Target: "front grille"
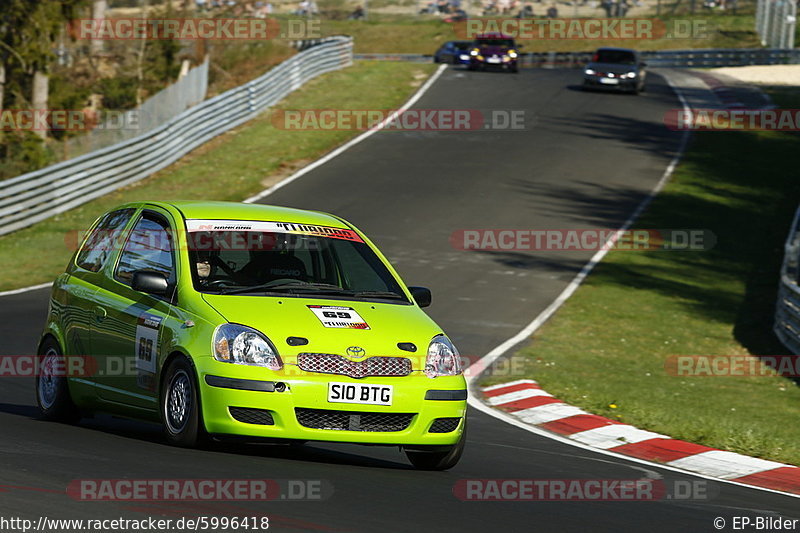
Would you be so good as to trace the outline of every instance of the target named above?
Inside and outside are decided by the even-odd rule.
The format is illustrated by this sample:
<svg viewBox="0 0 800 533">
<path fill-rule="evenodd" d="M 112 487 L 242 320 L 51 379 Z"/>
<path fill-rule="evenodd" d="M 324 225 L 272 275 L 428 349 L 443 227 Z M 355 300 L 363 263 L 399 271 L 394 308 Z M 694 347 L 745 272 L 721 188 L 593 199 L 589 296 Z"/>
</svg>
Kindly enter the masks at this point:
<svg viewBox="0 0 800 533">
<path fill-rule="evenodd" d="M 401 377 L 408 376 L 412 371 L 411 359 L 400 357 L 387 357 L 381 356 L 371 357 L 361 361 L 352 361 L 340 355 L 315 353 L 300 353 L 297 359 L 298 366 L 302 371 L 343 375 L 355 378 L 362 378 L 370 376 L 389 377 Z"/>
<path fill-rule="evenodd" d="M 429 430 L 429 433 L 449 433 L 454 431 L 457 429 L 461 419 L 459 416 L 455 418 L 439 418 L 434 421 Z"/>
<path fill-rule="evenodd" d="M 233 407 L 229 407 L 229 411 L 232 417 L 237 421 L 249 424 L 264 425 L 274 425 L 274 421 L 271 411 L 251 408 Z"/>
<path fill-rule="evenodd" d="M 302 426 L 315 429 L 359 431 L 370 432 L 395 432 L 405 430 L 410 424 L 414 415 L 409 413 L 380 413 L 325 410 L 302 408 L 295 408 L 297 420 Z"/>
</svg>

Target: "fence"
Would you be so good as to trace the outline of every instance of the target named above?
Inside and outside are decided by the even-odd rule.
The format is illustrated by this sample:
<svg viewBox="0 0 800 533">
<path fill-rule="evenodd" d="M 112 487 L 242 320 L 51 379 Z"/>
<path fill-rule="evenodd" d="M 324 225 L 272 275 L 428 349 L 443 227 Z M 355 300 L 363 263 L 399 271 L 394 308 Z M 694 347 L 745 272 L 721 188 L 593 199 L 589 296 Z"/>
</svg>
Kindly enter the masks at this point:
<svg viewBox="0 0 800 533">
<path fill-rule="evenodd" d="M 157 128 L 131 139 L 43 169 L 0 182 L 0 236 L 28 226 L 144 178 L 171 164 L 190 151 L 211 139 L 251 119 L 311 79 L 323 73 L 349 66 L 352 62 L 352 37 L 332 37 L 317 45 L 302 51 L 259 78 L 219 95 L 185 111 Z"/>
<path fill-rule="evenodd" d="M 781 269 L 779 287 L 775 316 L 774 331 L 783 344 L 794 354 L 800 355 L 800 287 L 798 283 L 800 279 L 800 208 L 798 208 L 785 244 L 784 261 Z"/>
<path fill-rule="evenodd" d="M 135 124 L 137 127 L 97 128 L 84 135 L 68 139 L 64 144 L 64 159 L 72 158 L 119 143 L 155 129 L 181 113 L 205 100 L 208 87 L 209 62 L 207 57 L 202 64 L 190 70 L 186 76 L 147 99 L 139 108 L 125 112 L 117 121 L 123 124 Z"/>
<path fill-rule="evenodd" d="M 693 49 L 691 50 L 642 51 L 642 57 L 651 67 L 690 68 L 710 68 L 730 66 L 785 64 L 800 64 L 800 50 L 790 49 Z M 578 68 L 591 61 L 592 51 L 585 52 L 537 52 L 520 54 L 520 68 Z M 357 54 L 354 59 L 372 59 L 394 61 L 428 62 L 433 61 L 432 55 L 410 54 Z"/>
<path fill-rule="evenodd" d="M 794 0 L 758 0 L 756 8 L 756 16 L 755 29 L 761 39 L 762 45 L 772 48 L 782 48 L 786 49 L 794 47 L 794 41 L 797 10 L 797 6 Z"/>
</svg>

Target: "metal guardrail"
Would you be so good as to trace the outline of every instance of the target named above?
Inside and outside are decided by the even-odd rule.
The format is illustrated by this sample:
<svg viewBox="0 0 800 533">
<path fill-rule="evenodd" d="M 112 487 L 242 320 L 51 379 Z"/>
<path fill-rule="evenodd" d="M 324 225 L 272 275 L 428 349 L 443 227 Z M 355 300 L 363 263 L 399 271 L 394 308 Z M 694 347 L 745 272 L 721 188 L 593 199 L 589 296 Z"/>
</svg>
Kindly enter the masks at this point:
<svg viewBox="0 0 800 533">
<path fill-rule="evenodd" d="M 800 286 L 798 282 L 800 278 L 800 208 L 798 208 L 785 244 L 783 265 L 781 269 L 780 280 L 775 317 L 774 332 L 784 345 L 794 354 L 800 355 Z"/>
<path fill-rule="evenodd" d="M 800 63 L 800 49 L 693 49 L 689 50 L 642 51 L 642 57 L 651 67 L 674 68 L 708 68 L 732 66 L 786 64 Z M 580 68 L 591 60 L 593 52 L 557 52 L 520 53 L 520 68 Z M 421 54 L 355 54 L 355 60 L 375 60 L 421 62 L 431 62 L 434 56 Z"/>
<path fill-rule="evenodd" d="M 352 37 L 336 36 L 319 42 L 280 64 L 262 76 L 192 107 L 160 126 L 132 139 L 29 173 L 0 182 L 0 236 L 31 225 L 149 176 L 171 164 L 195 148 L 215 137 L 253 118 L 314 77 L 352 64 Z"/>
</svg>

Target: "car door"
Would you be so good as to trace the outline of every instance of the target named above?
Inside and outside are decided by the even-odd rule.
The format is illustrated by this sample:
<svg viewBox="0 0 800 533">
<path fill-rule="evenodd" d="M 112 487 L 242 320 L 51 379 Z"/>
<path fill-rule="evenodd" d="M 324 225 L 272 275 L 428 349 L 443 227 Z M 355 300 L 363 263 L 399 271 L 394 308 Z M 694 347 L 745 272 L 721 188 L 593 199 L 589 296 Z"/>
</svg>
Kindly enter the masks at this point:
<svg viewBox="0 0 800 533">
<path fill-rule="evenodd" d="M 107 362 L 105 375 L 98 378 L 98 395 L 102 400 L 141 409 L 157 409 L 157 361 L 164 345 L 169 343 L 168 335 L 175 330 L 174 317 L 170 319 L 172 308 L 169 298 L 149 295 L 131 289 L 133 273 L 140 270 L 163 273 L 174 287 L 177 279 L 177 257 L 174 245 L 174 225 L 172 217 L 161 209 L 148 207 L 141 211 L 131 229 L 115 264 L 109 267 L 103 286 L 97 291 L 97 305 L 106 316 L 94 335 L 95 351 L 104 354 Z"/>
<path fill-rule="evenodd" d="M 136 208 L 126 208 L 107 213 L 97 221 L 70 264 L 67 269 L 68 278 L 64 282 L 57 285 L 60 293 L 54 295 L 51 305 L 53 312 L 60 315 L 59 320 L 64 336 L 64 354 L 86 357 L 85 373 L 71 377 L 74 386 L 88 385 L 92 387 L 73 390 L 73 394 L 79 394 L 94 398 L 94 381 L 98 367 L 89 362 L 89 358 L 95 358 L 93 338 L 93 332 L 97 323 L 104 318 L 98 310 L 97 301 L 97 292 L 103 284 L 103 269 L 114 256 L 119 238 L 136 212 Z"/>
</svg>

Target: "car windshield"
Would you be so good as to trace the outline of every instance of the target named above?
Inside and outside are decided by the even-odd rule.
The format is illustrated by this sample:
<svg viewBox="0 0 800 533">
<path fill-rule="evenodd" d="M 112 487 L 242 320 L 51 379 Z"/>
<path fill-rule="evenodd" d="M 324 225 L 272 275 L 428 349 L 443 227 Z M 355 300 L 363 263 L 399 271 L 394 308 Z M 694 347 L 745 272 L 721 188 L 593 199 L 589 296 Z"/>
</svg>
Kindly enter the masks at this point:
<svg viewBox="0 0 800 533">
<path fill-rule="evenodd" d="M 621 50 L 598 50 L 593 61 L 600 63 L 634 65 L 636 62 L 636 58 L 633 52 Z"/>
<path fill-rule="evenodd" d="M 322 296 L 326 298 L 381 300 L 409 303 L 395 278 L 371 248 L 352 230 L 297 224 L 239 221 L 190 221 L 186 223 L 189 231 L 189 253 L 195 287 L 198 291 L 225 294 L 239 294 L 305 296 Z"/>
<path fill-rule="evenodd" d="M 481 47 L 490 46 L 497 46 L 510 48 L 514 48 L 514 40 L 505 38 L 481 38 L 476 40 L 477 46 Z"/>
</svg>

